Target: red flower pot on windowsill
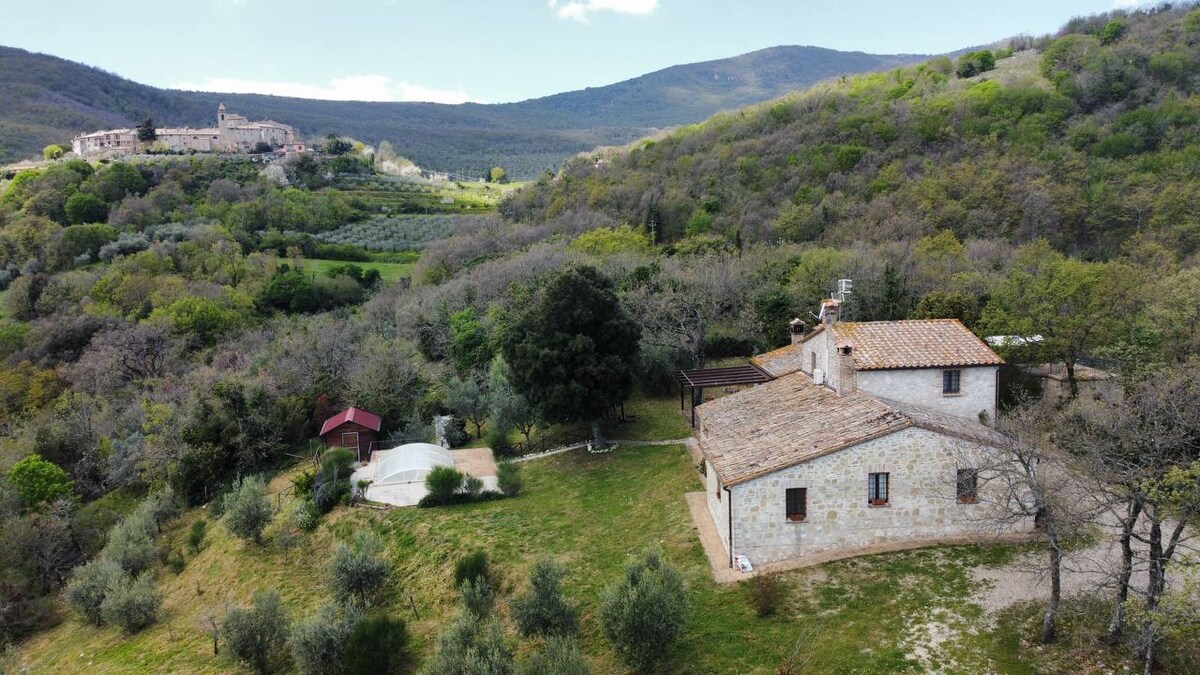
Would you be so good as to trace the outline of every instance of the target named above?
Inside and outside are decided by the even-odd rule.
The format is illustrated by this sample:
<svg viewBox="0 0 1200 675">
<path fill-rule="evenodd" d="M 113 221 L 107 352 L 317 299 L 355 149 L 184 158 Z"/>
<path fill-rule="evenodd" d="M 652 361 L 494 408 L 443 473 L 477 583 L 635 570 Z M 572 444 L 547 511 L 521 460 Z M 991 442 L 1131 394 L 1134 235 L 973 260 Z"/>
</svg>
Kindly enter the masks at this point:
<svg viewBox="0 0 1200 675">
<path fill-rule="evenodd" d="M 884 499 L 869 499 L 869 505 L 877 507 L 880 506 L 885 506 L 888 504 L 888 500 Z"/>
</svg>

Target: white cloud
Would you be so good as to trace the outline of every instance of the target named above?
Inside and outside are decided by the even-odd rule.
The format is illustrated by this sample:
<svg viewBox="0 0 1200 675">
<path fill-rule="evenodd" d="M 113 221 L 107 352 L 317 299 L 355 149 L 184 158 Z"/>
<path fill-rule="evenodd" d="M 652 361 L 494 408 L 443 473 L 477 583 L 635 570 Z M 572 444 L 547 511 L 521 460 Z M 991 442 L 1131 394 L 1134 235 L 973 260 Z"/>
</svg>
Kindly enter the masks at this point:
<svg viewBox="0 0 1200 675">
<path fill-rule="evenodd" d="M 548 5 L 559 19 L 572 20 L 584 23 L 588 23 L 590 14 L 602 11 L 610 11 L 616 13 L 645 15 L 654 12 L 658 7 L 658 0 L 564 0 L 549 0 Z"/>
<path fill-rule="evenodd" d="M 230 93 L 253 93 L 313 99 L 396 102 L 401 101 L 418 101 L 456 104 L 474 100 L 463 90 L 441 90 L 392 79 L 386 76 L 369 74 L 348 76 L 331 80 L 328 84 L 317 84 L 216 77 L 206 77 L 203 83 L 182 83 L 174 85 L 176 89 Z"/>
<path fill-rule="evenodd" d="M 1160 0 L 1114 0 L 1113 4 L 1115 9 L 1135 9 L 1157 3 Z"/>
</svg>

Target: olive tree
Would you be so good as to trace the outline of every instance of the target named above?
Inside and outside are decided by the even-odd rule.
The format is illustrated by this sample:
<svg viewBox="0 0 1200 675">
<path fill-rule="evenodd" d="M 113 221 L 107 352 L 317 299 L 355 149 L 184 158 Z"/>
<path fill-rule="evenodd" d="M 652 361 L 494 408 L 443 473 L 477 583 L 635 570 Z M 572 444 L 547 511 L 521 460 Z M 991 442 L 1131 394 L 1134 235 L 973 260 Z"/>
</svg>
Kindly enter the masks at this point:
<svg viewBox="0 0 1200 675">
<path fill-rule="evenodd" d="M 224 505 L 227 526 L 234 535 L 241 539 L 260 543 L 262 539 L 262 532 L 271 519 L 272 515 L 271 505 L 267 498 L 265 482 L 260 477 L 245 477 L 238 481 L 230 493 L 225 496 Z"/>
<path fill-rule="evenodd" d="M 682 578 L 678 571 L 664 560 L 660 552 L 651 550 L 626 565 L 624 578 L 603 593 L 600 615 L 602 630 L 623 660 L 639 671 L 649 670 L 666 657 L 670 649 L 683 635 L 687 611 L 687 597 Z"/>
<path fill-rule="evenodd" d="M 239 660 L 245 663 L 259 673 L 268 673 L 277 665 L 286 645 L 288 630 L 288 621 L 280 603 L 279 593 L 272 591 L 259 591 L 254 594 L 250 607 L 234 607 L 229 609 L 221 629 L 230 652 Z"/>
<path fill-rule="evenodd" d="M 378 597 L 386 582 L 390 568 L 389 563 L 381 555 L 383 546 L 382 541 L 371 532 L 362 532 L 356 538 L 352 546 L 342 542 L 336 546 L 329 568 L 329 583 L 336 599 L 342 603 L 355 603 L 360 606 L 367 606 Z"/>
<path fill-rule="evenodd" d="M 574 634 L 578 628 L 578 620 L 576 611 L 563 597 L 559 581 L 565 574 L 565 570 L 549 560 L 541 560 L 536 563 L 530 578 L 530 589 L 524 594 L 519 596 L 512 601 L 511 612 L 519 630 L 524 636 Z"/>
</svg>

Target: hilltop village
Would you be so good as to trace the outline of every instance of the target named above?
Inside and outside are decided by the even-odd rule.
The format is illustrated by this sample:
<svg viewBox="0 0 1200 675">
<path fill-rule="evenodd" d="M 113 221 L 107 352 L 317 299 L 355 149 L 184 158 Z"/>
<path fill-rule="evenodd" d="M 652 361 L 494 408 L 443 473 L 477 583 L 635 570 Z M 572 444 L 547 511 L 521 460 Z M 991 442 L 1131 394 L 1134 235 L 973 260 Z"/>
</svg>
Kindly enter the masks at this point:
<svg viewBox="0 0 1200 675">
<path fill-rule="evenodd" d="M 71 142 L 73 152 L 78 156 L 125 155 L 149 149 L 168 152 L 241 153 L 270 151 L 288 155 L 306 152 L 306 147 L 292 126 L 272 121 L 251 121 L 244 116 L 227 112 L 224 104 L 219 104 L 216 115 L 216 126 L 211 128 L 155 128 L 152 138 L 140 137 L 138 128 L 123 128 L 97 131 L 77 136 Z"/>
</svg>

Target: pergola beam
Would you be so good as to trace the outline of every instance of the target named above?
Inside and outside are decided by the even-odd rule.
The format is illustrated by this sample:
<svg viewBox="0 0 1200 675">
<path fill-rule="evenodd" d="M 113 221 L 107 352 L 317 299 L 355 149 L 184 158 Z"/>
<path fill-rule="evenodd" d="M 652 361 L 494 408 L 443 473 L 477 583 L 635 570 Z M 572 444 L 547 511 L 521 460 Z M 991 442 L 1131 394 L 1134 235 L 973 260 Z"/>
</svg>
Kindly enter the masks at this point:
<svg viewBox="0 0 1200 675">
<path fill-rule="evenodd" d="M 752 364 L 741 366 L 705 369 L 683 370 L 677 371 L 676 376 L 681 386 L 680 392 L 681 398 L 681 410 L 684 410 L 684 389 L 691 389 L 691 427 L 695 427 L 695 411 L 697 390 L 702 393 L 703 389 L 713 387 L 756 385 L 770 381 L 775 378 L 765 371 Z"/>
</svg>

